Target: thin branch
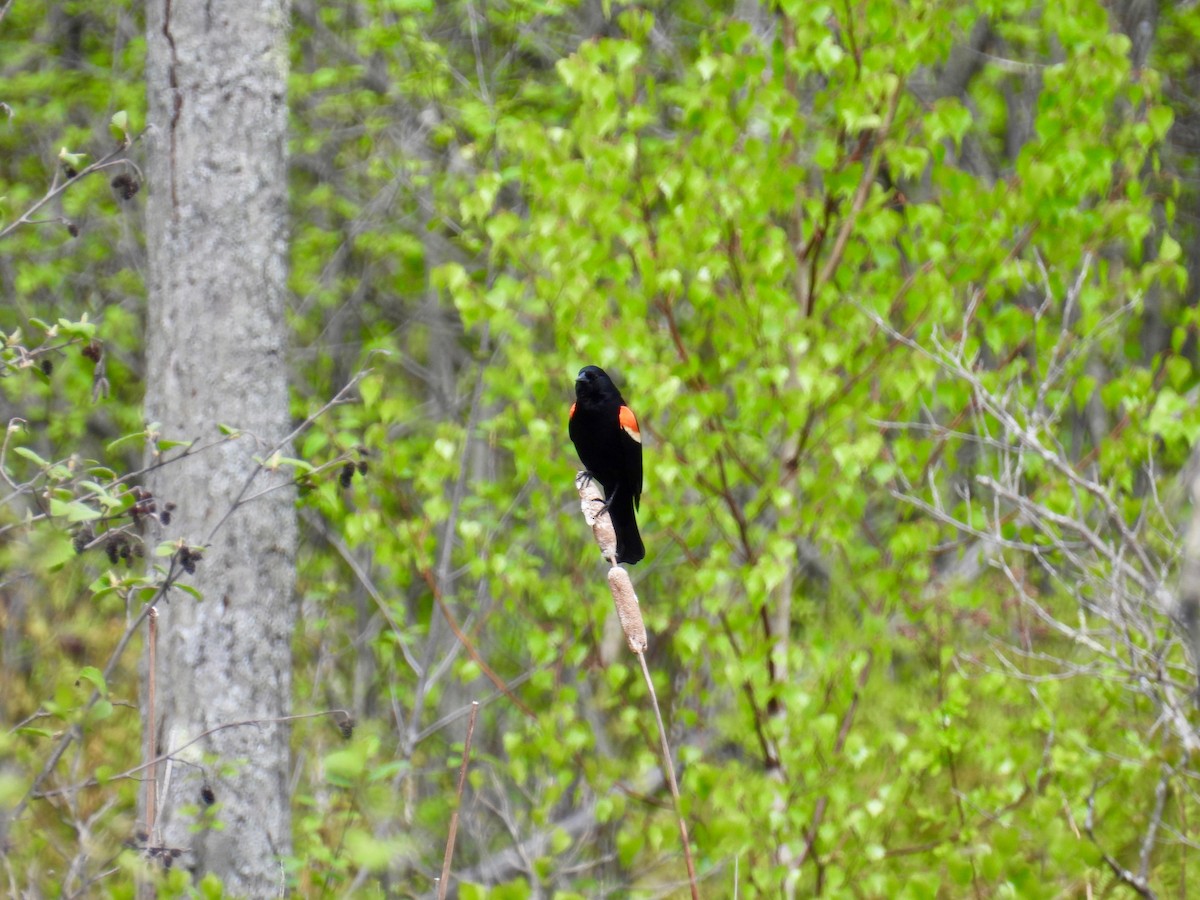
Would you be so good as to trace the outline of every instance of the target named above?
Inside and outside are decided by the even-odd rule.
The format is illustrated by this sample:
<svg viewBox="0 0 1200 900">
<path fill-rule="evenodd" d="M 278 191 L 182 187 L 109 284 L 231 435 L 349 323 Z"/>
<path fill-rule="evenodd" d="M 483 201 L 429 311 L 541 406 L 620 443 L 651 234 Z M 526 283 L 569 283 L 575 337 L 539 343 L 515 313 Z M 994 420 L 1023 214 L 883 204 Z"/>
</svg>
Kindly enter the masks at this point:
<svg viewBox="0 0 1200 900">
<path fill-rule="evenodd" d="M 110 776 L 107 780 L 112 781 L 126 779 L 156 766 L 160 763 L 168 762 L 188 748 L 216 733 L 235 728 L 280 724 L 307 719 L 329 717 L 340 723 L 347 721 L 351 716 L 350 711 L 343 709 L 330 709 L 316 712 L 290 715 L 279 717 L 269 717 L 241 720 L 219 724 L 207 729 L 177 746 L 118 774 Z M 82 782 L 41 793 L 40 797 L 62 796 L 83 788 L 97 786 L 100 782 L 93 777 Z"/>
<path fill-rule="evenodd" d="M 319 409 L 310 415 L 287 435 L 281 439 L 262 456 L 246 479 L 238 493 L 222 517 L 212 527 L 202 546 L 208 547 L 217 533 L 233 513 L 239 509 L 251 485 L 275 454 L 292 444 L 294 440 L 333 407 L 347 402 L 346 397 L 372 370 L 364 367 L 358 372 L 336 394 Z"/>
<path fill-rule="evenodd" d="M 0 230 L 0 240 L 4 239 L 18 228 L 31 223 L 31 217 L 47 204 L 62 194 L 72 185 L 80 182 L 84 178 L 95 173 L 111 167 L 115 164 L 122 164 L 129 161 L 120 158 L 147 133 L 145 129 L 126 144 L 121 144 L 104 157 L 81 170 L 72 178 L 59 183 L 56 177 L 44 196 L 27 209 L 21 216 Z M 0 13 L 0 20 L 8 8 L 7 4 Z"/>
<path fill-rule="evenodd" d="M 1155 806 L 1142 843 L 1139 861 L 1139 876 L 1144 883 L 1148 877 L 1151 858 L 1156 842 L 1158 829 L 1161 825 L 1166 801 L 1171 773 L 1170 769 L 1164 765 L 1163 770 L 1155 791 Z"/>
<path fill-rule="evenodd" d="M 1098 786 L 1090 793 L 1087 803 L 1087 813 L 1085 823 L 1085 831 L 1089 838 L 1101 853 L 1102 858 L 1117 879 L 1131 888 L 1145 900 L 1157 900 L 1157 895 L 1150 887 L 1146 879 L 1122 866 L 1118 860 L 1100 847 L 1094 832 L 1095 816 L 1095 797 Z"/>
<path fill-rule="evenodd" d="M 475 725 L 480 704 L 473 700 L 468 720 L 458 781 L 456 790 L 455 805 L 451 815 L 441 874 L 438 887 L 438 900 L 445 900 L 449 884 L 451 866 L 462 800 L 468 768 Z"/>
<path fill-rule="evenodd" d="M 831 278 L 839 265 L 858 216 L 864 207 L 868 198 L 882 159 L 883 146 L 894 121 L 903 88 L 903 81 L 896 86 L 888 102 L 884 120 L 875 133 L 875 147 L 869 163 L 865 168 L 847 216 L 843 220 L 830 254 L 810 290 L 807 300 L 806 314 L 811 314 L 815 299 L 820 290 Z"/>
</svg>

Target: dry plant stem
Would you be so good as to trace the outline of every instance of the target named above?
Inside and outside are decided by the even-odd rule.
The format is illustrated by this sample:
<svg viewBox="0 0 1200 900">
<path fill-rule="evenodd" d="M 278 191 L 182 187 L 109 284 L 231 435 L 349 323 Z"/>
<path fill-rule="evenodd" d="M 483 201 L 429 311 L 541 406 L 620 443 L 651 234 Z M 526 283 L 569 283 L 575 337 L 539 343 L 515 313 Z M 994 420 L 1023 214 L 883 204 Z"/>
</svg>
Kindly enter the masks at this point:
<svg viewBox="0 0 1200 900">
<path fill-rule="evenodd" d="M 102 673 L 103 680 L 107 684 L 130 641 L 158 602 L 164 597 L 180 574 L 180 570 L 172 557 L 169 571 L 155 594 L 125 631 L 109 659 Z M 44 765 L 23 797 L 15 805 L 9 815 L 9 822 L 15 822 L 28 806 L 30 800 L 43 795 L 40 789 L 44 781 L 54 770 L 72 743 L 82 735 L 81 729 L 76 725 L 66 730 Z M 97 688 L 84 706 L 84 713 L 89 712 L 103 696 Z"/>
<path fill-rule="evenodd" d="M 648 641 L 635 590 L 626 570 L 616 563 L 616 536 L 608 511 L 603 509 L 604 499 L 599 483 L 582 471 L 576 476 L 575 485 L 581 501 L 581 510 L 587 523 L 591 528 L 603 555 L 612 564 L 607 577 L 621 624 L 631 651 L 637 655 L 649 694 L 660 740 L 663 768 L 672 795 L 675 812 L 681 836 L 691 895 L 695 900 L 699 900 L 697 878 L 670 749 L 655 690 L 644 654 Z"/>
<path fill-rule="evenodd" d="M 478 701 L 472 701 L 464 743 L 463 752 L 456 792 L 455 806 L 451 816 L 444 857 L 438 888 L 438 899 L 442 900 L 446 897 L 449 883 L 450 871 L 459 817 L 470 755 L 474 729 L 480 704 Z"/>
<path fill-rule="evenodd" d="M 686 822 L 684 817 L 670 749 L 656 694 L 643 651 L 636 651 L 650 697 L 660 738 L 664 769 L 673 800 L 678 824 L 681 836 L 690 889 L 693 900 L 700 900 L 694 862 L 690 848 L 690 842 Z"/>
<path fill-rule="evenodd" d="M 146 831 L 152 841 L 157 842 L 155 835 L 156 820 L 157 786 L 156 758 L 157 754 L 156 739 L 156 655 L 158 610 L 153 606 L 149 611 L 147 641 L 148 647 L 147 702 L 146 723 L 146 757 L 147 765 L 146 796 Z"/>
</svg>

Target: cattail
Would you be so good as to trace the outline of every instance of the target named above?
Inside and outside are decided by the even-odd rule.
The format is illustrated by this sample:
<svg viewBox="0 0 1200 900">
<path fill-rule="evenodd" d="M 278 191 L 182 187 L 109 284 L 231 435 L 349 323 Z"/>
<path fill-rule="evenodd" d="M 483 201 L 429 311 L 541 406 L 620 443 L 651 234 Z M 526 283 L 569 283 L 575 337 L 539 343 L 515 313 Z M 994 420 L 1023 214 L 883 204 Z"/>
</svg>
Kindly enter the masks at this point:
<svg viewBox="0 0 1200 900">
<path fill-rule="evenodd" d="M 621 624 L 631 651 L 638 653 L 644 652 L 648 645 L 647 635 L 636 593 L 627 571 L 619 566 L 613 566 L 608 572 L 608 580 Z"/>
<path fill-rule="evenodd" d="M 647 636 L 635 590 L 627 572 L 624 568 L 616 564 L 617 542 L 615 530 L 607 510 L 603 509 L 604 498 L 602 490 L 597 481 L 579 473 L 575 483 L 581 502 L 581 508 L 605 559 L 612 565 L 608 574 L 608 580 L 619 618 L 630 649 L 636 653 L 644 652 L 648 645 Z"/>
<path fill-rule="evenodd" d="M 615 565 L 617 551 L 616 533 L 608 512 L 604 508 L 604 495 L 599 483 L 581 472 L 576 477 L 575 484 L 581 500 L 581 507 L 585 520 L 591 528 L 604 558 Z"/>
</svg>

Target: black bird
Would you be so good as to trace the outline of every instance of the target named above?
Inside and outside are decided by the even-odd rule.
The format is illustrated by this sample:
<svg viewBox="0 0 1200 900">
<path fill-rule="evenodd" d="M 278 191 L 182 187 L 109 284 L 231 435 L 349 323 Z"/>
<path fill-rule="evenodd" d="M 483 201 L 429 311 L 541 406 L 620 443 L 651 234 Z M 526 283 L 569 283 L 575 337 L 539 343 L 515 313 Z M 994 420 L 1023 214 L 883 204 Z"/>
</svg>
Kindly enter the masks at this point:
<svg viewBox="0 0 1200 900">
<path fill-rule="evenodd" d="M 609 376 L 600 368 L 589 365 L 580 370 L 575 383 L 576 401 L 571 407 L 569 418 L 569 433 L 580 459 L 588 473 L 601 484 L 617 537 L 617 562 L 635 564 L 645 557 L 645 549 L 638 530 L 635 512 L 640 503 L 643 476 L 641 436 L 636 417 Z"/>
</svg>

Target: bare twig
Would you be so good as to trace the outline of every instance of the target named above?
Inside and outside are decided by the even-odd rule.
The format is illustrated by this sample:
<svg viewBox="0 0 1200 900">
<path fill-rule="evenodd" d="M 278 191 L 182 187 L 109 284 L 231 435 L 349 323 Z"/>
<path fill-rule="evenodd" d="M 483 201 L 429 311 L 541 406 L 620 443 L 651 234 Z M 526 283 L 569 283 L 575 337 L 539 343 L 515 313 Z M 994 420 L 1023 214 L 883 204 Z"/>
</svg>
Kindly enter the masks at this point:
<svg viewBox="0 0 1200 900">
<path fill-rule="evenodd" d="M 59 182 L 56 178 L 45 194 L 14 221 L 0 229 L 0 240 L 4 239 L 18 228 L 32 223 L 32 216 L 74 184 L 78 183 L 88 176 L 117 165 L 133 164 L 121 157 L 146 134 L 145 129 L 126 143 L 119 145 L 104 157 L 81 170 L 72 178 Z"/>
<path fill-rule="evenodd" d="M 1148 878 L 1151 858 L 1157 839 L 1157 834 L 1162 822 L 1171 774 L 1170 768 L 1164 767 L 1155 791 L 1155 805 L 1142 844 L 1139 860 L 1139 878 L 1145 883 Z"/>
<path fill-rule="evenodd" d="M 462 800 L 470 756 L 472 740 L 479 706 L 479 701 L 473 701 L 469 715 L 456 791 L 455 805 L 451 816 L 438 890 L 438 899 L 442 900 L 446 897 L 449 884 L 451 866 Z"/>
<path fill-rule="evenodd" d="M 1088 797 L 1085 825 L 1085 831 L 1091 841 L 1100 851 L 1102 858 L 1117 879 L 1128 886 L 1146 900 L 1156 900 L 1157 896 L 1145 878 L 1122 866 L 1118 860 L 1100 847 L 1094 832 L 1095 818 L 1095 795 L 1099 786 L 1095 786 Z"/>
<path fill-rule="evenodd" d="M 202 545 L 208 547 L 217 533 L 225 523 L 241 506 L 251 485 L 262 471 L 266 469 L 273 456 L 292 444 L 294 440 L 333 407 L 345 403 L 349 394 L 372 370 L 366 367 L 359 371 L 328 401 L 319 409 L 310 415 L 287 435 L 276 442 L 260 459 L 247 477 L 238 493 L 223 516 L 214 525 Z"/>
<path fill-rule="evenodd" d="M 888 102 L 883 121 L 875 133 L 875 148 L 869 163 L 864 170 L 850 208 L 842 223 L 830 253 L 811 288 L 807 299 L 806 314 L 811 314 L 815 299 L 821 288 L 830 280 L 840 264 L 844 251 L 857 219 L 865 205 L 879 168 L 885 143 L 895 118 L 903 88 L 903 82 L 897 83 Z"/>
<path fill-rule="evenodd" d="M 286 723 L 315 718 L 330 717 L 340 724 L 351 719 L 349 711 L 341 708 L 279 717 L 266 717 L 222 723 L 207 729 L 177 746 L 171 748 L 156 757 L 108 778 L 111 781 L 129 778 L 161 763 L 168 762 L 190 747 L 216 733 L 230 729 Z M 77 784 L 44 792 L 37 796 L 51 797 L 64 795 L 84 787 L 92 787 L 99 783 L 96 779 L 90 778 Z"/>
<path fill-rule="evenodd" d="M 147 773 L 146 790 L 146 830 L 151 840 L 155 840 L 157 796 L 156 791 L 157 786 L 156 759 L 157 753 L 156 738 L 157 732 L 156 709 L 156 682 L 157 630 L 158 612 L 156 607 L 151 607 L 148 615 L 147 638 L 148 668 L 147 675 L 146 746 Z"/>
</svg>

